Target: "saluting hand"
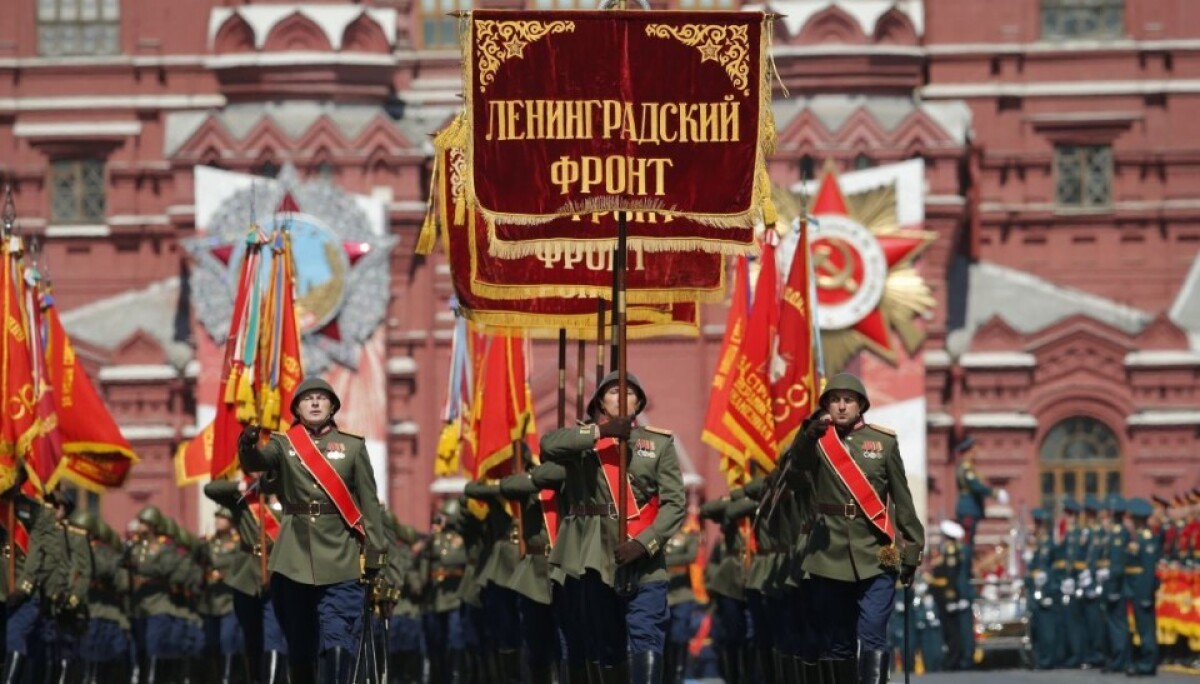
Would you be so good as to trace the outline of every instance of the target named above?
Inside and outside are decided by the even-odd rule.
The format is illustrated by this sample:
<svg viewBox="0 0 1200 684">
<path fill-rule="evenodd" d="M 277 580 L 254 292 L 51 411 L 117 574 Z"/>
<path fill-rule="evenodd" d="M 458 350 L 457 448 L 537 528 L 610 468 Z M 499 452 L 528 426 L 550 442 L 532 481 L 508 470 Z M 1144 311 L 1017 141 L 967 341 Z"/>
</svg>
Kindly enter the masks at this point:
<svg viewBox="0 0 1200 684">
<path fill-rule="evenodd" d="M 828 429 L 830 422 L 828 414 L 824 414 L 809 420 L 808 425 L 804 428 L 804 433 L 807 438 L 812 441 L 817 441 L 825 434 Z"/>
<path fill-rule="evenodd" d="M 242 432 L 239 439 L 239 446 L 246 449 L 252 449 L 257 445 L 261 433 L 261 429 L 258 425 L 250 424 L 245 427 Z"/>
</svg>

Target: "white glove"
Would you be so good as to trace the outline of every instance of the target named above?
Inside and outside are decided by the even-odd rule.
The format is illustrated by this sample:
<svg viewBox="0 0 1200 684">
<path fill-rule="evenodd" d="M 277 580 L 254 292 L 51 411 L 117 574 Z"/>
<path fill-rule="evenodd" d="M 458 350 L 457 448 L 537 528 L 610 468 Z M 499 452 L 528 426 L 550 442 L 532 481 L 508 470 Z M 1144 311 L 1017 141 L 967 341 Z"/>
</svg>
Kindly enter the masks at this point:
<svg viewBox="0 0 1200 684">
<path fill-rule="evenodd" d="M 1045 585 L 1048 580 L 1048 576 L 1046 572 L 1038 570 L 1033 572 L 1032 576 L 1035 587 L 1039 589 Z"/>
<path fill-rule="evenodd" d="M 967 599 L 963 599 L 958 602 L 958 610 L 966 610 L 970 608 L 970 601 L 966 600 Z"/>
<path fill-rule="evenodd" d="M 1006 489 L 1001 488 L 996 491 L 996 499 L 999 504 L 1003 506 L 1009 504 L 1009 495 Z"/>
<path fill-rule="evenodd" d="M 933 609 L 935 605 L 933 597 L 926 595 L 921 600 L 921 605 L 925 608 L 931 610 Z"/>
<path fill-rule="evenodd" d="M 1062 581 L 1061 586 L 1061 593 L 1065 595 L 1070 595 L 1074 594 L 1075 590 L 1075 580 L 1072 578 L 1067 578 Z"/>
<path fill-rule="evenodd" d="M 1028 564 L 1032 562 L 1034 555 L 1033 550 L 1027 550 L 1021 555 L 1025 563 Z"/>
<path fill-rule="evenodd" d="M 1103 583 L 1107 581 L 1110 577 L 1110 568 L 1098 568 L 1096 575 L 1096 579 L 1097 583 Z"/>
<path fill-rule="evenodd" d="M 1078 583 L 1080 588 L 1085 589 L 1091 586 L 1092 582 L 1092 575 L 1090 570 L 1086 569 L 1079 574 Z"/>
</svg>

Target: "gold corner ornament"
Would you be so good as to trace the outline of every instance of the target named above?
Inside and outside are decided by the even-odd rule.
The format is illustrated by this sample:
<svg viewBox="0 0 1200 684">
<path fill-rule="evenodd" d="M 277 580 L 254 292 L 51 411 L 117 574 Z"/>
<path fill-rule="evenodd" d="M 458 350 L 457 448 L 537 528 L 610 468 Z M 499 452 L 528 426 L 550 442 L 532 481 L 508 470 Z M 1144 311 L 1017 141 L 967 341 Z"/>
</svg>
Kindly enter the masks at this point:
<svg viewBox="0 0 1200 684">
<path fill-rule="evenodd" d="M 898 361 L 891 333 L 896 333 L 907 352 L 914 353 L 925 339 L 925 330 L 915 321 L 933 310 L 937 303 L 930 288 L 914 267 L 913 262 L 936 238 L 936 233 L 900 225 L 897 216 L 897 195 L 895 183 L 891 183 L 860 193 L 843 196 L 835 173 L 826 173 L 810 208 L 817 224 L 810 235 L 809 244 L 815 281 L 826 373 L 831 374 L 843 369 L 848 361 L 862 349 L 867 349 L 893 365 Z"/>
<path fill-rule="evenodd" d="M 525 47 L 551 34 L 575 32 L 575 23 L 571 21 L 512 21 L 478 20 L 474 24 L 480 92 L 485 92 L 487 85 L 494 81 L 501 65 L 506 61 L 513 58 L 523 58 Z"/>
<path fill-rule="evenodd" d="M 749 83 L 750 72 L 748 28 L 744 25 L 719 25 L 687 24 L 679 26 L 660 24 L 651 24 L 646 26 L 646 34 L 651 37 L 666 38 L 673 38 L 689 46 L 694 47 L 701 53 L 701 62 L 714 61 L 724 68 L 735 89 L 740 90 L 743 96 L 750 96 Z"/>
</svg>

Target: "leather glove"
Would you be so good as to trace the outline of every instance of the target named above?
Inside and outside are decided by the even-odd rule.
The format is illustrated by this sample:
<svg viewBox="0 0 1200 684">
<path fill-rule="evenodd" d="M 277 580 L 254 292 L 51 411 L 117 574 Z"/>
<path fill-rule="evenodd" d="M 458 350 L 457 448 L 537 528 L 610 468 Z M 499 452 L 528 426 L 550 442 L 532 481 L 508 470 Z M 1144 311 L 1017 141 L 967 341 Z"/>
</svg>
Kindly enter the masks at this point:
<svg viewBox="0 0 1200 684">
<path fill-rule="evenodd" d="M 364 568 L 364 576 L 367 581 L 370 582 L 374 581 L 381 571 L 381 567 L 368 566 Z"/>
<path fill-rule="evenodd" d="M 826 432 L 830 423 L 825 420 L 825 416 L 821 415 L 809 421 L 808 425 L 804 429 L 804 433 L 807 439 L 811 441 L 818 441 Z"/>
<path fill-rule="evenodd" d="M 618 565 L 625 565 L 633 562 L 647 555 L 647 550 L 641 543 L 636 540 L 628 540 L 619 545 L 615 552 L 615 559 Z"/>
<path fill-rule="evenodd" d="M 261 433 L 261 428 L 251 423 L 244 428 L 239 438 L 239 446 L 243 449 L 252 449 L 256 447 Z"/>
<path fill-rule="evenodd" d="M 600 425 L 598 433 L 600 437 L 607 437 L 622 440 L 628 440 L 631 434 L 632 424 L 632 419 L 627 417 L 623 418 L 617 417 L 613 417 L 603 424 Z"/>
<path fill-rule="evenodd" d="M 14 611 L 29 598 L 28 594 L 17 589 L 16 591 L 10 592 L 7 597 L 7 609 L 10 614 Z"/>
<path fill-rule="evenodd" d="M 912 585 L 916 571 L 916 566 L 904 564 L 901 568 L 899 578 L 903 586 L 907 587 Z"/>
</svg>

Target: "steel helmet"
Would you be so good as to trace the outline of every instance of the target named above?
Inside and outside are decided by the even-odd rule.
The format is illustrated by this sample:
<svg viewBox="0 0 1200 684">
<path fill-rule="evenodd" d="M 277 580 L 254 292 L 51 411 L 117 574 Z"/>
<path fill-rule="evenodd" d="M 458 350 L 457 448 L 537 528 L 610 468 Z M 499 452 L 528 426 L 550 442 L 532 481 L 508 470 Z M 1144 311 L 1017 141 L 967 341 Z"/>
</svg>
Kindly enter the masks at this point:
<svg viewBox="0 0 1200 684">
<path fill-rule="evenodd" d="M 594 419 L 598 417 L 600 410 L 600 404 L 604 393 L 614 384 L 618 382 L 618 374 L 615 370 L 603 377 L 592 396 L 587 407 L 587 414 Z M 626 372 L 627 385 L 632 388 L 638 400 L 631 417 L 639 414 L 645 408 L 647 401 L 646 393 L 634 373 Z"/>
<path fill-rule="evenodd" d="M 833 390 L 844 390 L 851 391 L 859 395 L 862 403 L 860 413 L 865 413 L 870 405 L 869 399 L 864 383 L 856 376 L 849 373 L 839 373 L 830 378 L 819 399 L 819 403 L 822 407 L 826 407 L 829 395 Z"/>
<path fill-rule="evenodd" d="M 319 391 L 328 395 L 332 403 L 331 412 L 331 416 L 335 415 L 340 408 L 341 404 L 340 400 L 330 384 L 323 379 L 315 376 L 306 379 L 300 384 L 293 396 L 290 406 L 290 410 L 294 416 L 298 415 L 298 406 L 302 396 L 311 391 Z"/>
</svg>

